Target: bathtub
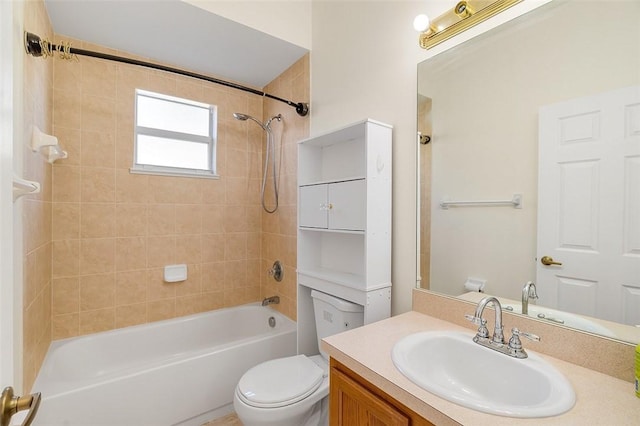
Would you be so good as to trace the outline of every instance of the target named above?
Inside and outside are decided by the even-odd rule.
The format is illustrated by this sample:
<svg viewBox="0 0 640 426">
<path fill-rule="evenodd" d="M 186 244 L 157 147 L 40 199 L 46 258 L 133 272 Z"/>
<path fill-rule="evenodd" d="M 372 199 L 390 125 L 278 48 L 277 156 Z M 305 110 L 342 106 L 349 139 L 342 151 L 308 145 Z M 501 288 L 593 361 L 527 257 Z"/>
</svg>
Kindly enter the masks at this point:
<svg viewBox="0 0 640 426">
<path fill-rule="evenodd" d="M 235 386 L 244 372 L 254 365 L 270 359 L 296 354 L 296 326 L 294 322 L 270 308 L 252 304 L 73 338 L 52 342 L 32 390 L 42 393 L 42 401 L 33 426 L 125 426 L 160 426 L 167 425 L 196 426 L 231 412 Z M 275 318 L 275 327 L 270 326 L 269 317 Z"/>
</svg>

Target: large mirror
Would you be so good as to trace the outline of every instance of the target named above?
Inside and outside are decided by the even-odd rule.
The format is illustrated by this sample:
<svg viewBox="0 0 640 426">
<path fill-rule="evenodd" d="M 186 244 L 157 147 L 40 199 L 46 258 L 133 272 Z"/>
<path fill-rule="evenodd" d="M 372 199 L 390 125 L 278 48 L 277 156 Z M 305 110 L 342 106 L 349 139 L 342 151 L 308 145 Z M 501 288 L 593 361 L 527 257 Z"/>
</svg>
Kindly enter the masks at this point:
<svg viewBox="0 0 640 426">
<path fill-rule="evenodd" d="M 534 282 L 538 298 L 528 297 L 529 316 L 631 342 L 640 342 L 640 288 L 640 3 L 636 1 L 583 1 L 555 0 L 418 65 L 418 131 L 430 137 L 430 143 L 420 144 L 420 271 L 422 288 L 475 301 L 486 294 L 499 296 L 515 313 L 523 309 L 523 288 L 528 281 Z M 543 255 L 554 259 L 553 263 L 542 265 Z M 442 201 L 463 201 L 442 208 Z"/>
</svg>

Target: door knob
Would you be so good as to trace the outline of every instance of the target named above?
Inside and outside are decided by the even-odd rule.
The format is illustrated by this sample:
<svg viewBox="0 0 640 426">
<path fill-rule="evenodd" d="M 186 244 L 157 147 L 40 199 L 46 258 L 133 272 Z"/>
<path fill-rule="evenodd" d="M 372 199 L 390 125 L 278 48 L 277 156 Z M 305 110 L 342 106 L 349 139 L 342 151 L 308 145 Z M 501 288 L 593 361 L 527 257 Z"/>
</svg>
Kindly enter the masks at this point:
<svg viewBox="0 0 640 426">
<path fill-rule="evenodd" d="M 541 259 L 541 263 L 544 265 L 548 266 L 551 265 L 562 265 L 562 263 L 560 262 L 554 261 L 552 257 L 548 256 L 543 256 Z"/>
<path fill-rule="evenodd" d="M 28 409 L 29 411 L 22 425 L 23 426 L 29 426 L 32 422 L 36 414 L 40 404 L 41 398 L 41 393 L 36 393 L 21 397 L 14 396 L 14 392 L 12 387 L 6 387 L 2 392 L 0 403 L 0 426 L 8 426 L 11 418 L 15 414 L 20 411 Z"/>
</svg>

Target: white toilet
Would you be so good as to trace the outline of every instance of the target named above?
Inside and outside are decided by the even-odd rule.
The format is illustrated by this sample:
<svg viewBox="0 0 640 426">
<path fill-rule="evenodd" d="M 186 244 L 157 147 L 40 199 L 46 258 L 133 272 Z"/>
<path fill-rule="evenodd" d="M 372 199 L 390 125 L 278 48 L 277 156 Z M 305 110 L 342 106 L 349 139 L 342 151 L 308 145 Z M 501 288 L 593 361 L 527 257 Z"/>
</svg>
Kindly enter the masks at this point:
<svg viewBox="0 0 640 426">
<path fill-rule="evenodd" d="M 328 366 L 328 355 L 322 351 L 320 355 L 309 356 L 299 355 L 271 360 L 260 364 L 248 370 L 241 378 L 236 388 L 234 399 L 234 410 L 244 426 L 322 426 L 328 424 L 328 398 L 329 389 Z M 312 289 L 311 294 L 313 301 L 318 342 L 319 347 L 322 338 L 363 325 L 364 315 L 362 306 Z"/>
</svg>

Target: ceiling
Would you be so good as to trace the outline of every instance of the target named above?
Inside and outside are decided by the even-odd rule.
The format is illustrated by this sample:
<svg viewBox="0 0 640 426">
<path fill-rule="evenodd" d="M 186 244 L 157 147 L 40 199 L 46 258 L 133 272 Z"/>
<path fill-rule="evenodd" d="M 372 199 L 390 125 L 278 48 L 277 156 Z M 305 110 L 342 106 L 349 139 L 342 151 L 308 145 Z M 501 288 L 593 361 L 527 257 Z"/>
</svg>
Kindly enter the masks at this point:
<svg viewBox="0 0 640 426">
<path fill-rule="evenodd" d="M 103 0 L 90 1 L 82 0 L 44 0 L 55 34 L 74 38 L 159 61 L 167 65 L 236 82 L 256 88 L 262 88 L 309 51 L 306 49 L 179 0 L 135 0 L 125 1 Z M 238 7 L 242 7 L 242 3 L 238 1 Z"/>
</svg>

